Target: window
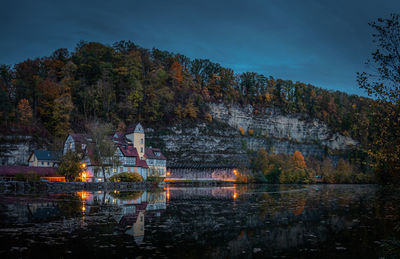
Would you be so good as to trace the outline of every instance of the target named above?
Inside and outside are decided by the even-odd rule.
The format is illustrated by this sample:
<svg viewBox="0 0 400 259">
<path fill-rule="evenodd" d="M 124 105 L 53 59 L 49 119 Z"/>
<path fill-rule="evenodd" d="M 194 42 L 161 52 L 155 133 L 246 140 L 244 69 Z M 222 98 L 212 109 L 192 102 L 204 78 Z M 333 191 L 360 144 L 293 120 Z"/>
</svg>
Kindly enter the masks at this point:
<svg viewBox="0 0 400 259">
<path fill-rule="evenodd" d="M 40 162 L 41 165 L 43 165 L 43 162 Z"/>
<path fill-rule="evenodd" d="M 117 168 L 113 168 L 113 173 L 116 173 L 117 172 Z"/>
<path fill-rule="evenodd" d="M 162 154 L 159 152 L 154 152 L 156 156 L 160 156 Z"/>
<path fill-rule="evenodd" d="M 141 139 L 140 143 L 143 144 L 143 139 Z"/>
<path fill-rule="evenodd" d="M 135 165 L 136 163 L 136 158 L 134 157 L 126 157 L 126 163 L 130 165 Z"/>
<path fill-rule="evenodd" d="M 73 150 L 72 149 L 72 142 L 70 142 L 69 145 L 69 149 Z"/>
<path fill-rule="evenodd" d="M 123 167 L 121 165 L 120 170 L 120 172 L 123 172 Z"/>
<path fill-rule="evenodd" d="M 141 153 L 143 153 L 143 147 L 141 147 L 140 150 Z"/>
</svg>

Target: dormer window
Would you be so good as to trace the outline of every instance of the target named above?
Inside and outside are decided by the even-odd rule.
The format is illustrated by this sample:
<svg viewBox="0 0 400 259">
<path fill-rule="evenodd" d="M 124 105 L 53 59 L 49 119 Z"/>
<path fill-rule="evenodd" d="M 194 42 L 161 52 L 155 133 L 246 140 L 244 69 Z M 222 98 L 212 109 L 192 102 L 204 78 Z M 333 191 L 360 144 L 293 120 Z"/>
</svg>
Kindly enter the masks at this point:
<svg viewBox="0 0 400 259">
<path fill-rule="evenodd" d="M 159 152 L 154 152 L 157 157 L 161 156 L 161 153 Z"/>
</svg>

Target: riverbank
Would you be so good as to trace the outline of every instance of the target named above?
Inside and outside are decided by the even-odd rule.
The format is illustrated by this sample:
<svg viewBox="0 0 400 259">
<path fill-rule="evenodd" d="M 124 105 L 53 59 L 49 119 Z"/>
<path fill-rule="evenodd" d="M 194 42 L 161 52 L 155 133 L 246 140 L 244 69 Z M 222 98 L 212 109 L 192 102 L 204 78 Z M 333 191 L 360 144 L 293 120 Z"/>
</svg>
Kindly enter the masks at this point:
<svg viewBox="0 0 400 259">
<path fill-rule="evenodd" d="M 84 190 L 89 191 L 114 191 L 112 190 L 126 191 L 145 190 L 151 188 L 157 187 L 157 184 L 152 184 L 154 183 L 143 181 L 145 182 L 47 182 L 43 181 L 33 182 L 11 181 L 0 181 L 0 193 L 18 193 L 41 192 L 72 192 Z"/>
</svg>

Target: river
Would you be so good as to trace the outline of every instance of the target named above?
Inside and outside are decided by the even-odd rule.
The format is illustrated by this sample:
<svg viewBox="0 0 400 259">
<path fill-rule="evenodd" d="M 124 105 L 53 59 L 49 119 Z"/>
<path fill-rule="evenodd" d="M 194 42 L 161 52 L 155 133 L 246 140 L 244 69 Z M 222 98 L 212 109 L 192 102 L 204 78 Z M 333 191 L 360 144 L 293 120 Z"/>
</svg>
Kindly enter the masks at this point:
<svg viewBox="0 0 400 259">
<path fill-rule="evenodd" d="M 228 187 L 175 187 L 171 185 L 161 189 L 131 192 L 92 192 L 33 194 L 0 194 L 0 258 L 93 258 L 150 258 L 263 258 L 267 257 L 328 258 L 346 257 L 361 258 L 374 258 L 399 254 L 400 244 L 400 199 L 396 192 L 371 185 L 236 185 Z"/>
</svg>

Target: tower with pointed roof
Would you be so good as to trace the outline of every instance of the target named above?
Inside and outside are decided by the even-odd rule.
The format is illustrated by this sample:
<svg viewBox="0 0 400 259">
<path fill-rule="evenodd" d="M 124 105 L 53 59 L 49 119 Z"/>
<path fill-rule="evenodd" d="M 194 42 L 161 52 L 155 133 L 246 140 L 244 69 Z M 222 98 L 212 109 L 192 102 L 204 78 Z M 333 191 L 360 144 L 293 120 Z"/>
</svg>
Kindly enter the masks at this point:
<svg viewBox="0 0 400 259">
<path fill-rule="evenodd" d="M 136 147 L 138 153 L 140 157 L 140 159 L 144 159 L 145 153 L 145 135 L 144 130 L 141 124 L 139 123 L 128 126 L 126 133 L 126 137 L 128 141 L 132 142 L 133 146 Z"/>
</svg>

